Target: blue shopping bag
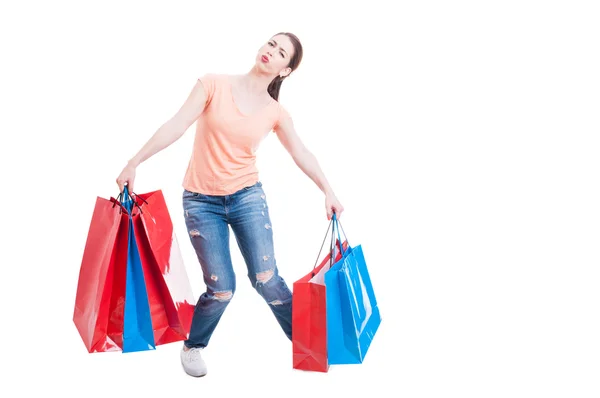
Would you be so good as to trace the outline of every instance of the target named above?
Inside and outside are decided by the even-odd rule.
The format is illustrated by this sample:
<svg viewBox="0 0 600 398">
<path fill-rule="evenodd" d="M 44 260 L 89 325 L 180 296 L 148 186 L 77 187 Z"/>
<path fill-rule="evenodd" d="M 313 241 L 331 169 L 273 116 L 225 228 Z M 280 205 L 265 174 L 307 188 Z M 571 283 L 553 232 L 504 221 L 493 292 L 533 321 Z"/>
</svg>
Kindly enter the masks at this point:
<svg viewBox="0 0 600 398">
<path fill-rule="evenodd" d="M 342 258 L 332 266 L 325 276 L 327 308 L 327 331 L 328 361 L 330 365 L 337 364 L 358 364 L 363 362 L 381 322 L 381 317 L 362 248 L 360 245 L 353 247 L 348 242 L 347 249 L 342 248 Z M 342 242 L 340 231 L 341 226 L 334 213 L 333 220 L 334 228 L 337 232 L 339 241 Z"/>
<path fill-rule="evenodd" d="M 150 350 L 154 350 L 155 346 L 154 335 L 145 281 L 139 252 L 134 231 L 132 213 L 135 207 L 133 200 L 125 187 L 123 195 L 124 199 L 122 204 L 129 214 L 128 254 L 127 262 L 124 314 L 123 337 L 123 353 L 130 352 Z"/>
</svg>

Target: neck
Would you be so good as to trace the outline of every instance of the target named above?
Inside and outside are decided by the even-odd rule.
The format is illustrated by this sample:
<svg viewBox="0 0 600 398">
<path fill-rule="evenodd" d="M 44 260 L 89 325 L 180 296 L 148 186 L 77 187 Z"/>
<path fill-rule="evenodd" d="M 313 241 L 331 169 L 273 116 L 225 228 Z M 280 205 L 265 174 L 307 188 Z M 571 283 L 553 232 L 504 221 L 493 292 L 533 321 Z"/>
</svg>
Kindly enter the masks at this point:
<svg viewBox="0 0 600 398">
<path fill-rule="evenodd" d="M 240 77 L 240 82 L 243 87 L 250 92 L 259 94 L 267 91 L 269 85 L 275 77 L 275 76 L 265 73 L 259 70 L 254 66 L 250 71 Z"/>
</svg>

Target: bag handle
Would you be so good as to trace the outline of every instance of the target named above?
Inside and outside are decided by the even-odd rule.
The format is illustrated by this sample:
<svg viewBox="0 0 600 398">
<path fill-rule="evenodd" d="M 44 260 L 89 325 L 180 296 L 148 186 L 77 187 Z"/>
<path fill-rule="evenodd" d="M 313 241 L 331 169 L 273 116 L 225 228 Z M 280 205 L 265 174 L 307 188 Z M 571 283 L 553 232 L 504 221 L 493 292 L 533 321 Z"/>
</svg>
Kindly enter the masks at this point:
<svg viewBox="0 0 600 398">
<path fill-rule="evenodd" d="M 139 199 L 146 204 L 148 204 L 148 202 L 133 192 L 129 192 L 128 188 L 126 183 L 122 192 L 120 192 L 116 199 L 115 203 L 113 203 L 113 209 L 117 202 L 121 206 L 120 213 L 124 208 L 128 213 L 132 213 L 133 207 L 137 207 L 142 214 L 143 212 L 141 207 L 138 203 L 137 199 Z"/>
<path fill-rule="evenodd" d="M 332 227 L 333 225 L 333 219 L 332 219 L 329 224 L 324 238 L 318 255 L 317 258 L 313 267 L 312 276 L 313 278 L 315 275 L 315 270 L 322 252 L 325 242 L 329 233 L 329 231 Z M 330 268 L 333 264 L 333 253 L 335 244 L 334 241 L 334 237 L 335 235 L 333 229 L 332 229 L 332 233 L 330 245 Z"/>
<path fill-rule="evenodd" d="M 348 247 L 350 247 L 350 244 L 343 228 L 340 221 L 339 220 L 336 216 L 335 212 L 334 212 L 332 217 L 332 221 L 334 225 L 334 229 L 337 230 L 338 239 L 340 243 L 340 247 L 342 255 L 344 257 L 344 253 L 343 242 L 341 238 L 340 232 L 340 228 L 341 230 L 344 236 L 344 237 L 348 243 Z"/>
</svg>

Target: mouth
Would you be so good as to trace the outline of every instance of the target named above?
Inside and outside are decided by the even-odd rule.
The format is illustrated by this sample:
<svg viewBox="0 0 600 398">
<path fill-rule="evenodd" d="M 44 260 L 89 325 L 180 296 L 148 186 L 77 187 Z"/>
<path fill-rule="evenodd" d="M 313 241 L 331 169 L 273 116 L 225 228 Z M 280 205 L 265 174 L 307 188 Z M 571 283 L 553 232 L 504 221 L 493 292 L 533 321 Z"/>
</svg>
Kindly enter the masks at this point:
<svg viewBox="0 0 600 398">
<path fill-rule="evenodd" d="M 268 63 L 269 61 L 268 57 L 264 55 L 261 57 L 261 61 L 264 63 Z"/>
</svg>

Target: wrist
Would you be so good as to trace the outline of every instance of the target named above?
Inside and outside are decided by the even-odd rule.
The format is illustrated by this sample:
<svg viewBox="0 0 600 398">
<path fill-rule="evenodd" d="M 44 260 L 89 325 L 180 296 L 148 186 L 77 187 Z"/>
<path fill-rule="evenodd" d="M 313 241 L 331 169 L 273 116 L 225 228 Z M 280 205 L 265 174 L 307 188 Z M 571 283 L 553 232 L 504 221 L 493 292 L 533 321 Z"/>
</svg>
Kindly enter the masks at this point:
<svg viewBox="0 0 600 398">
<path fill-rule="evenodd" d="M 135 158 L 133 158 L 128 161 L 127 166 L 128 167 L 135 169 L 137 168 L 137 166 L 141 163 Z"/>
</svg>

